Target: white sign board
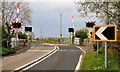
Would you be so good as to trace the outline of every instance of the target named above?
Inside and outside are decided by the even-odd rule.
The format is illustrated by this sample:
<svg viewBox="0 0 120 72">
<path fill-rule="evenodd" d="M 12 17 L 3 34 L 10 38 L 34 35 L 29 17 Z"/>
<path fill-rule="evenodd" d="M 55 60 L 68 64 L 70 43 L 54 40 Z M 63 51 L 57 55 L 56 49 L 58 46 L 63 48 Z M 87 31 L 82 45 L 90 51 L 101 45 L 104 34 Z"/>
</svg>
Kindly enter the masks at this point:
<svg viewBox="0 0 120 72">
<path fill-rule="evenodd" d="M 79 38 L 74 38 L 74 43 L 75 45 L 79 45 Z"/>
</svg>

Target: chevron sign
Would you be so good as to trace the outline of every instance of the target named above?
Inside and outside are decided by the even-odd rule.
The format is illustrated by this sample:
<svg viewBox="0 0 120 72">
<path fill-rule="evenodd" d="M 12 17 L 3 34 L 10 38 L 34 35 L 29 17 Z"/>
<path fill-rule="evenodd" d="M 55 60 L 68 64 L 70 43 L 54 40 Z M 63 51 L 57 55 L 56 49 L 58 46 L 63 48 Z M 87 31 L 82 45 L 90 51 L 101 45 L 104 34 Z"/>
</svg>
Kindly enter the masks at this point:
<svg viewBox="0 0 120 72">
<path fill-rule="evenodd" d="M 92 37 L 93 41 L 117 41 L 117 38 L 116 33 L 117 33 L 116 30 L 117 32 L 116 25 L 95 25 L 97 26 L 93 26 L 93 30 Z"/>
</svg>

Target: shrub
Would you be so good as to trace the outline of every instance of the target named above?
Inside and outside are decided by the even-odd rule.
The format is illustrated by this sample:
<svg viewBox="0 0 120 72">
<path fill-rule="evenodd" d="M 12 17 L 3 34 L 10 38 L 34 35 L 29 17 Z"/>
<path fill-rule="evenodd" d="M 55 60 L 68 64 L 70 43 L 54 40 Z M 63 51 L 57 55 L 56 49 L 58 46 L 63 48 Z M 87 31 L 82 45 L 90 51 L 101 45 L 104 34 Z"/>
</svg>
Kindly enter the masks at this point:
<svg viewBox="0 0 120 72">
<path fill-rule="evenodd" d="M 92 52 L 96 50 L 97 50 L 97 46 L 96 42 L 92 42 L 91 44 L 90 51 Z"/>
<path fill-rule="evenodd" d="M 8 55 L 16 52 L 14 49 L 10 48 L 4 48 L 3 46 L 2 51 L 3 52 L 1 52 L 3 56 L 6 55 Z"/>
</svg>

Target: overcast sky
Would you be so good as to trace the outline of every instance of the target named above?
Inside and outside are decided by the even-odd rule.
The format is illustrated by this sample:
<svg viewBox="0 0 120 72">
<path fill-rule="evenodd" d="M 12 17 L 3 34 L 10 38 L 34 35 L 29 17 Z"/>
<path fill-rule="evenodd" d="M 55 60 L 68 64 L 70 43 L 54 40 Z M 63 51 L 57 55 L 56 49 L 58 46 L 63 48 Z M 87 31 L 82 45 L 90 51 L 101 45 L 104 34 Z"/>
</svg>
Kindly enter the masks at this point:
<svg viewBox="0 0 120 72">
<path fill-rule="evenodd" d="M 49 2 L 39 2 L 41 1 L 35 2 L 30 2 L 30 6 L 32 10 L 33 14 L 32 12 L 32 22 L 33 32 L 34 32 L 36 37 L 40 37 L 40 28 L 42 28 L 42 35 L 45 39 L 45 37 L 50 37 L 59 38 L 60 30 L 60 13 L 62 13 L 62 31 L 63 37 L 69 37 L 68 29 L 69 27 L 73 27 L 72 20 L 72 15 L 74 18 L 75 26 L 75 30 L 79 30 L 80 29 L 85 28 L 85 21 L 97 21 L 96 25 L 97 24 L 102 24 L 104 23 L 100 23 L 98 19 L 96 18 L 91 18 L 89 19 L 88 17 L 82 18 L 84 17 L 79 17 L 78 15 L 79 13 L 77 12 L 77 8 L 73 1 L 72 0 L 68 0 L 70 1 L 68 3 L 67 0 L 61 0 L 62 1 L 61 2 L 55 2 L 54 1 L 54 0 L 51 1 L 53 2 L 48 1 Z M 59 0 L 57 1 L 61 1 L 60 0 Z M 65 1 L 66 1 L 67 2 L 63 2 Z"/>
</svg>

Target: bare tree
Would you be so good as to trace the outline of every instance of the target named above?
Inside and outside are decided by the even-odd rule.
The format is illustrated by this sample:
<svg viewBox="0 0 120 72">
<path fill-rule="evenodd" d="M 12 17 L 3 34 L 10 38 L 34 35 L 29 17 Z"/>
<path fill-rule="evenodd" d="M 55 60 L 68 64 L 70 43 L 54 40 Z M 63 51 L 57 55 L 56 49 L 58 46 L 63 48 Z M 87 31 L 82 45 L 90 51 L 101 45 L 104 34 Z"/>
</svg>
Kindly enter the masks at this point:
<svg viewBox="0 0 120 72">
<path fill-rule="evenodd" d="M 2 29 L 4 29 L 8 34 L 9 36 L 10 34 L 10 25 L 11 27 L 10 22 L 12 21 L 16 21 L 17 7 L 17 2 L 7 2 L 3 1 L 5 2 L 1 2 L 0 11 L 1 12 L 0 15 L 2 18 L 2 22 L 1 20 L 2 25 Z M 18 20 L 23 22 L 23 26 L 25 26 L 27 24 L 31 24 L 31 12 L 32 14 L 30 7 L 29 6 L 29 2 L 21 2 L 19 3 L 20 7 L 19 5 L 19 11 Z M 8 38 L 9 40 L 9 37 Z"/>
<path fill-rule="evenodd" d="M 119 6 L 118 2 L 77 2 L 76 4 L 78 8 L 78 13 L 79 11 L 80 16 L 85 17 L 85 16 L 90 17 L 95 17 L 100 18 L 98 19 L 102 22 L 106 22 L 106 24 L 115 24 L 119 27 L 117 28 L 120 29 L 120 26 L 118 22 L 118 6 Z"/>
</svg>

